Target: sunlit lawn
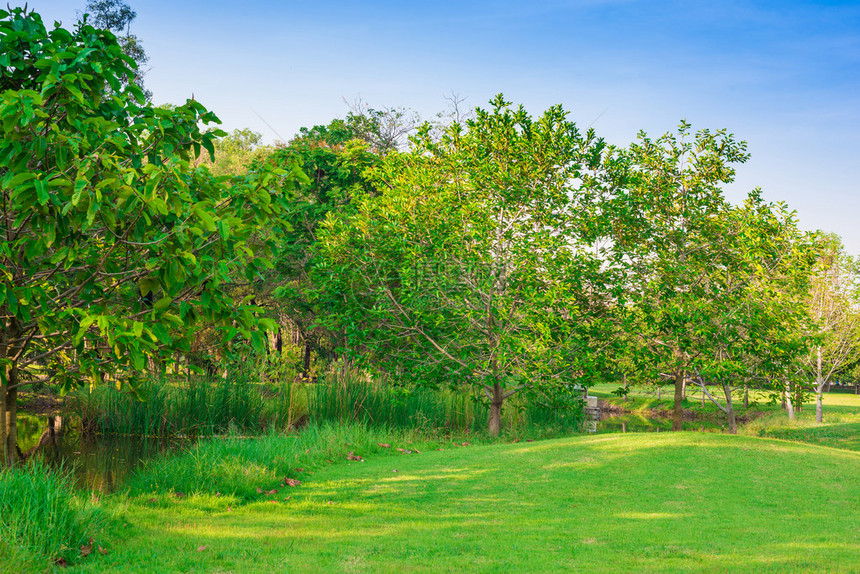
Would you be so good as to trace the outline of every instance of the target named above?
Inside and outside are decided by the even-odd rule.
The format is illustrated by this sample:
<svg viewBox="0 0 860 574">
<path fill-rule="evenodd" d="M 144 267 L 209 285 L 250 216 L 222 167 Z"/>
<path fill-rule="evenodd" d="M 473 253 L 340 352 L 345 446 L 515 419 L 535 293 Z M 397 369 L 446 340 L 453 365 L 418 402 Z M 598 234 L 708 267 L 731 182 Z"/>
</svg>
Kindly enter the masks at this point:
<svg viewBox="0 0 860 574">
<path fill-rule="evenodd" d="M 127 508 L 129 526 L 106 556 L 92 556 L 73 572 L 455 572 L 645 571 L 710 572 L 848 572 L 860 569 L 860 453 L 782 441 L 704 433 L 645 433 L 591 436 L 530 443 L 465 447 L 412 455 L 376 456 L 361 463 L 339 464 L 320 469 L 309 482 L 244 506 L 214 497 L 135 499 Z"/>
</svg>

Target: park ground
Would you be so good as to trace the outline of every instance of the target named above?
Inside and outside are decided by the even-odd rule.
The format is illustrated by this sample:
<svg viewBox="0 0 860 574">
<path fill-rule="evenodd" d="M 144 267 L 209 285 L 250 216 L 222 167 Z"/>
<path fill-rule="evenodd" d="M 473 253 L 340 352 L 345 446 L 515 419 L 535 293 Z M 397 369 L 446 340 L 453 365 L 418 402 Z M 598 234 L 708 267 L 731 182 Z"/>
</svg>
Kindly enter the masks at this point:
<svg viewBox="0 0 860 574">
<path fill-rule="evenodd" d="M 710 426 L 710 431 L 599 434 L 529 442 L 486 443 L 423 441 L 414 435 L 375 433 L 347 436 L 342 445 L 329 435 L 324 457 L 309 461 L 293 475 L 301 483 L 293 487 L 265 469 L 251 476 L 263 491 L 257 495 L 216 491 L 217 474 L 207 474 L 204 451 L 191 452 L 177 468 L 197 463 L 202 483 L 183 492 L 151 483 L 106 502 L 121 507 L 121 525 L 109 536 L 105 554 L 88 556 L 66 572 L 505 572 L 588 571 L 707 572 L 860 572 L 860 396 L 832 393 L 825 398 L 825 424 L 814 424 L 814 408 L 808 405 L 792 423 L 779 408 L 762 401 L 737 437 Z M 655 396 L 633 393 L 625 402 L 599 387 L 591 392 L 641 411 L 662 408 Z M 220 453 L 252 468 L 247 450 L 225 446 Z M 284 437 L 263 437 L 258 449 L 276 449 Z"/>
</svg>

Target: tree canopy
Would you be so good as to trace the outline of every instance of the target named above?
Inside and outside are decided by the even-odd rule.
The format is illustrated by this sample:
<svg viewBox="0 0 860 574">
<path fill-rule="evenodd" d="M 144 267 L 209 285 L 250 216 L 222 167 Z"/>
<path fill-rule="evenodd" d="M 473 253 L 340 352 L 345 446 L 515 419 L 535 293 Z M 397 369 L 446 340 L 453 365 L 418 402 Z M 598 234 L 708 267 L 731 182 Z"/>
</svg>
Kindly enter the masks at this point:
<svg viewBox="0 0 860 574">
<path fill-rule="evenodd" d="M 0 407 L 8 424 L 0 425 L 6 462 L 16 455 L 15 414 L 17 389 L 40 380 L 67 387 L 108 377 L 120 384 L 142 369 L 147 359 L 168 360 L 173 349 L 188 349 L 189 331 L 199 319 L 221 326 L 224 340 L 238 333 L 259 344 L 254 308 L 231 298 L 228 284 L 239 275 L 254 280 L 267 262 L 249 240 L 258 228 L 277 226 L 286 199 L 275 190 L 284 172 L 263 167 L 251 176 L 229 180 L 213 176 L 207 169 L 193 166 L 193 159 L 206 149 L 211 153 L 217 132 L 201 132 L 201 125 L 217 123 L 217 118 L 194 99 L 170 110 L 151 107 L 134 81 L 132 62 L 111 33 L 81 22 L 73 32 L 59 27 L 48 31 L 37 14 L 16 9 L 0 12 L 0 64 L 2 68 L 0 163 L 0 234 L 3 238 L 0 254 Z"/>
</svg>

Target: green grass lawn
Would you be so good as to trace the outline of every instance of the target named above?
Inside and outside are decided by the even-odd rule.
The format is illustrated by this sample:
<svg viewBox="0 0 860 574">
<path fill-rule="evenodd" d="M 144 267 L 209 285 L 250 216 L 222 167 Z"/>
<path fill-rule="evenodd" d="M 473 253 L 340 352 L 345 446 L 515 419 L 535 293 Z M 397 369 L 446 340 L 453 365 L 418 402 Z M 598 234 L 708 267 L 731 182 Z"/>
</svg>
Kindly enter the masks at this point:
<svg viewBox="0 0 860 574">
<path fill-rule="evenodd" d="M 67 572 L 592 572 L 860 572 L 860 453 L 808 444 L 712 433 L 629 433 L 570 438 L 536 442 L 463 447 L 406 455 L 389 452 L 367 457 L 365 461 L 322 466 L 298 488 L 280 487 L 280 492 L 247 504 L 212 496 L 133 498 L 125 508 L 128 524 L 105 556 L 91 556 Z"/>
</svg>

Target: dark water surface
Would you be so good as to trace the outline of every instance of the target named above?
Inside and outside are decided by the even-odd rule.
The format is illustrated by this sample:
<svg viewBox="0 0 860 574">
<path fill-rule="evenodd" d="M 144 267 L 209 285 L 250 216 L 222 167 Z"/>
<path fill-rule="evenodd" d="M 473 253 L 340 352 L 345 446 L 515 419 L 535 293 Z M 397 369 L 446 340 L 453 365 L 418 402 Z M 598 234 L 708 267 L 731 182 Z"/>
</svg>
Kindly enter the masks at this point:
<svg viewBox="0 0 860 574">
<path fill-rule="evenodd" d="M 18 420 L 19 443 L 22 451 L 26 452 L 38 444 L 40 439 L 46 444 L 41 450 L 43 458 L 51 464 L 71 469 L 77 486 L 83 489 L 106 493 L 113 492 L 122 485 L 130 474 L 144 462 L 160 455 L 179 451 L 192 443 L 190 439 L 176 439 L 168 440 L 148 437 L 103 435 L 81 436 L 78 421 L 57 417 L 19 413 Z M 662 432 L 671 430 L 672 420 L 664 417 L 648 417 L 633 413 L 617 414 L 601 412 L 598 420 L 593 422 L 590 432 L 604 433 L 621 432 Z M 685 428 L 700 430 L 699 423 L 684 423 Z M 49 424 L 53 417 L 55 432 L 50 436 Z"/>
<path fill-rule="evenodd" d="M 136 436 L 82 436 L 75 421 L 53 416 L 55 432 L 50 436 L 49 416 L 19 413 L 18 422 L 19 444 L 23 452 L 27 452 L 42 440 L 45 445 L 40 450 L 42 458 L 50 464 L 71 469 L 76 485 L 83 489 L 107 493 L 115 491 L 141 463 L 164 453 L 176 452 L 188 446 L 191 441 L 184 439 L 169 440 Z"/>
</svg>

